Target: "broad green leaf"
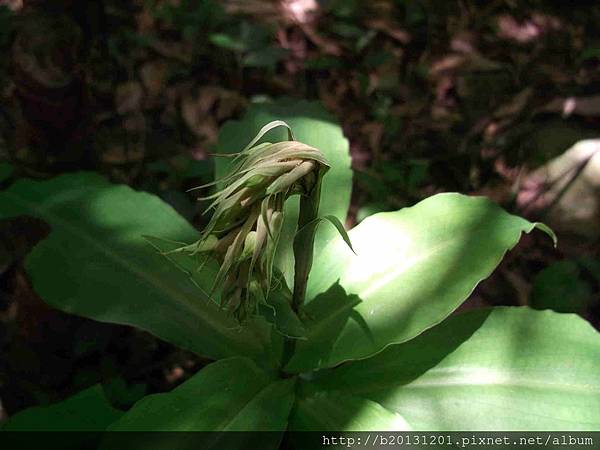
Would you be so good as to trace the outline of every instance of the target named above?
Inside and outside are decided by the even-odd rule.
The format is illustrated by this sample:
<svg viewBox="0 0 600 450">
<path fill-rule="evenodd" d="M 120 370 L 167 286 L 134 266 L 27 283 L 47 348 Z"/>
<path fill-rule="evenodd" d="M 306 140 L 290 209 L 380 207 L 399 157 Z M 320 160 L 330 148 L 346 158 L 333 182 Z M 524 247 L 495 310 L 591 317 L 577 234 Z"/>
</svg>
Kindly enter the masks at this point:
<svg viewBox="0 0 600 450">
<path fill-rule="evenodd" d="M 600 334 L 578 316 L 547 311 L 541 312 L 522 307 L 503 307 L 493 309 L 472 311 L 455 316 L 407 343 L 392 346 L 372 358 L 347 364 L 324 374 L 317 384 L 323 391 L 355 396 L 371 400 L 403 416 L 413 429 L 458 431 L 471 430 L 600 430 Z"/>
<path fill-rule="evenodd" d="M 402 416 L 383 407 L 379 404 L 365 398 L 325 391 L 313 391 L 309 389 L 302 389 L 299 394 L 289 428 L 293 431 L 400 431 L 410 430 L 409 426 Z"/>
<path fill-rule="evenodd" d="M 298 343 L 297 351 L 286 368 L 290 371 L 299 372 L 319 367 L 330 367 L 342 362 L 371 356 L 391 344 L 407 341 L 443 320 L 468 297 L 476 285 L 493 271 L 507 251 L 515 245 L 523 232 L 529 233 L 536 225 L 506 212 L 486 198 L 465 196 L 457 194 L 441 194 L 422 201 L 413 207 L 390 213 L 380 213 L 366 219 L 349 233 L 357 256 L 350 251 L 342 239 L 334 239 L 316 258 L 309 280 L 308 299 L 315 298 L 303 309 L 309 340 Z M 324 294 L 314 297 L 325 290 Z"/>
<path fill-rule="evenodd" d="M 176 241 L 190 242 L 197 239 L 198 233 L 169 206 L 153 195 L 135 191 L 126 186 L 111 184 L 95 174 L 80 173 L 62 176 L 43 182 L 22 180 L 0 194 L 0 218 L 25 214 L 41 218 L 50 224 L 52 231 L 49 237 L 36 246 L 26 263 L 34 288 L 49 304 L 61 310 L 101 321 L 132 325 L 148 331 L 169 342 L 214 359 L 238 355 L 244 355 L 260 360 L 268 357 L 265 348 L 270 347 L 270 326 L 259 319 L 241 330 L 236 321 L 225 314 L 205 293 L 210 290 L 216 270 L 215 264 L 208 264 L 202 272 L 195 272 L 192 283 L 141 236 L 149 234 Z"/>
<path fill-rule="evenodd" d="M 107 400 L 100 385 L 95 385 L 61 402 L 46 406 L 40 406 L 29 408 L 14 415 L 1 426 L 1 431 L 103 431 L 121 416 L 122 412 L 112 407 Z"/>
<path fill-rule="evenodd" d="M 219 361 L 209 365 L 171 392 L 149 396 L 141 400 L 117 422 L 110 427 L 108 431 L 211 431 L 215 432 L 242 431 L 262 431 L 281 432 L 281 436 L 274 432 L 274 441 L 260 448 L 277 448 L 283 432 L 287 427 L 288 418 L 294 399 L 294 379 L 281 380 L 261 370 L 250 359 L 237 357 Z M 226 435 L 215 434 L 199 435 L 194 441 L 195 447 L 204 449 L 215 448 L 249 448 L 243 447 L 223 446 L 221 439 L 227 439 Z M 150 436 L 142 448 L 169 448 L 168 439 L 173 435 Z M 105 448 L 111 448 L 110 437 Z M 140 438 L 144 438 L 145 434 L 139 434 Z"/>
<path fill-rule="evenodd" d="M 272 103 L 258 104 L 251 106 L 241 121 L 232 121 L 225 124 L 221 130 L 217 146 L 216 153 L 234 153 L 244 149 L 251 140 L 264 125 L 275 120 L 281 120 L 290 125 L 296 140 L 316 148 L 322 152 L 332 166 L 324 176 L 319 214 L 320 216 L 332 215 L 344 222 L 347 215 L 352 185 L 352 174 L 348 143 L 340 127 L 334 120 L 318 103 L 288 99 L 282 99 Z M 286 217 L 276 260 L 277 267 L 281 270 L 290 287 L 293 279 L 293 258 L 292 243 L 296 228 L 298 213 L 298 198 L 294 197 L 286 203 L 285 211 Z M 329 227 L 321 227 L 318 231 L 315 243 L 316 252 L 323 248 L 325 243 L 338 234 Z M 288 139 L 287 129 L 281 127 L 267 132 L 261 142 L 273 142 L 284 141 Z M 216 164 L 217 176 L 222 178 L 226 173 L 232 158 L 217 158 Z"/>
</svg>

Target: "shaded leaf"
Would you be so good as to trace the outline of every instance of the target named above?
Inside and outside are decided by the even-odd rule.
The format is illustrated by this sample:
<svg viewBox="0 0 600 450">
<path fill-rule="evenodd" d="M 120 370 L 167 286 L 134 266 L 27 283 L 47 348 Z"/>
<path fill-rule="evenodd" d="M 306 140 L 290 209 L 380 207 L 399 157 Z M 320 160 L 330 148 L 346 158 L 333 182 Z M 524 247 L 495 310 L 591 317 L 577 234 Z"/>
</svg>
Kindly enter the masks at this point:
<svg viewBox="0 0 600 450">
<path fill-rule="evenodd" d="M 17 413 L 1 426 L 1 431 L 103 431 L 121 416 L 122 412 L 112 407 L 107 400 L 100 385 L 93 386 L 61 402 L 46 406 L 33 407 Z"/>
<path fill-rule="evenodd" d="M 174 344 L 214 359 L 241 354 L 264 361 L 268 357 L 265 348 L 270 346 L 270 326 L 263 321 L 257 321 L 241 330 L 235 320 L 226 315 L 205 294 L 212 284 L 216 270 L 215 263 L 207 264 L 202 272 L 193 272 L 190 262 L 183 260 L 177 262 L 192 275 L 193 283 L 185 279 L 178 270 L 141 236 L 146 233 L 165 237 L 174 241 L 187 242 L 197 239 L 197 232 L 169 206 L 154 196 L 133 190 L 125 186 L 113 185 L 93 173 L 60 176 L 47 182 L 19 181 L 8 190 L 0 193 L 0 218 L 26 214 L 44 219 L 53 228 L 50 236 L 35 247 L 27 259 L 26 265 L 36 291 L 51 305 L 61 310 L 101 321 L 132 325 L 148 331 Z"/>
<path fill-rule="evenodd" d="M 278 448 L 281 437 L 287 426 L 288 417 L 294 398 L 294 389 L 295 379 L 279 380 L 261 370 L 249 359 L 236 357 L 219 361 L 207 366 L 187 381 L 170 392 L 148 396 L 141 400 L 117 422 L 108 431 L 210 431 L 214 432 L 249 431 L 261 431 L 282 432 L 269 434 L 266 442 L 262 442 L 261 448 Z M 188 434 L 193 441 L 189 443 L 192 448 L 229 448 L 248 448 L 248 434 L 243 434 L 237 441 L 234 433 L 208 433 L 201 435 Z M 137 434 L 136 444 L 141 448 L 150 449 L 171 448 L 174 437 L 172 433 L 163 435 Z M 104 448 L 112 448 L 111 441 L 120 439 L 109 435 Z"/>
<path fill-rule="evenodd" d="M 278 289 L 271 290 L 268 298 L 265 302 L 272 308 L 264 312 L 263 316 L 269 320 L 282 335 L 293 338 L 302 339 L 306 339 L 306 330 L 303 324 L 291 307 L 291 293 L 287 287 L 282 286 Z"/>
<path fill-rule="evenodd" d="M 102 384 L 104 393 L 111 402 L 113 404 L 122 409 L 128 409 L 137 401 L 141 399 L 146 393 L 149 386 L 145 383 L 128 383 L 123 377 L 116 377 Z"/>
<path fill-rule="evenodd" d="M 13 169 L 11 165 L 7 163 L 0 163 L 0 181 L 3 181 L 12 175 L 13 171 Z"/>
<path fill-rule="evenodd" d="M 389 431 L 404 431 L 411 429 L 402 416 L 381 406 L 380 404 L 364 398 L 332 392 L 320 391 L 312 392 L 303 390 L 299 395 L 290 426 L 292 431 Z"/>
<path fill-rule="evenodd" d="M 583 312 L 592 300 L 592 292 L 590 286 L 581 276 L 581 272 L 577 264 L 573 261 L 566 260 L 556 262 L 543 270 L 534 278 L 532 291 L 531 306 L 537 309 L 551 309 L 558 312 Z"/>
</svg>

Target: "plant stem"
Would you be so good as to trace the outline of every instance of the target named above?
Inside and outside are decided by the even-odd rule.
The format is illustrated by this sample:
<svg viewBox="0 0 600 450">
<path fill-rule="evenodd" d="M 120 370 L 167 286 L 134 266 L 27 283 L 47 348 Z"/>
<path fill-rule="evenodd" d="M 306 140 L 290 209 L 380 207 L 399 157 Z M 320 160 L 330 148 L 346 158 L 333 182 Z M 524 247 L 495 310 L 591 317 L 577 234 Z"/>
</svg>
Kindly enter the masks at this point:
<svg viewBox="0 0 600 450">
<path fill-rule="evenodd" d="M 298 229 L 299 231 L 294 240 L 293 246 L 295 263 L 294 280 L 294 287 L 292 299 L 292 309 L 297 313 L 304 302 L 309 274 L 312 267 L 314 248 L 314 243 L 316 231 L 320 196 L 320 179 L 315 185 L 309 195 L 305 195 L 301 196 L 298 222 Z"/>
<path fill-rule="evenodd" d="M 320 177 L 317 178 L 310 192 L 300 197 L 300 203 L 298 223 L 298 232 L 294 240 L 293 245 L 295 265 L 294 268 L 294 286 L 292 296 L 292 308 L 295 313 L 298 313 L 305 300 L 308 278 L 312 266 L 314 250 L 314 244 L 320 199 Z M 295 350 L 296 339 L 292 338 L 286 338 L 284 343 L 282 365 L 285 366 L 291 358 Z"/>
</svg>

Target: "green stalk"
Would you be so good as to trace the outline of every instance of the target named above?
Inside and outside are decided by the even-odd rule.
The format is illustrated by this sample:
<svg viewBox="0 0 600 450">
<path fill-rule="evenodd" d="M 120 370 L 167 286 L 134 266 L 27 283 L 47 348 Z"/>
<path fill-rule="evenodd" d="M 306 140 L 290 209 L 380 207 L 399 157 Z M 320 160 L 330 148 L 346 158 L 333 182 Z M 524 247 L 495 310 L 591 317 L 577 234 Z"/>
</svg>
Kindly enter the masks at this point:
<svg viewBox="0 0 600 450">
<path fill-rule="evenodd" d="M 298 231 L 293 242 L 293 247 L 295 264 L 294 277 L 294 287 L 292 297 L 292 309 L 297 315 L 305 300 L 308 278 L 312 266 L 314 250 L 314 245 L 320 199 L 321 177 L 316 174 L 316 180 L 308 193 L 301 195 L 300 200 L 299 216 L 297 226 Z M 290 338 L 286 338 L 284 343 L 282 365 L 285 366 L 291 358 L 295 350 L 296 339 Z"/>
<path fill-rule="evenodd" d="M 314 248 L 314 243 L 316 231 L 319 205 L 320 201 L 320 180 L 317 180 L 311 192 L 307 195 L 302 195 L 300 199 L 300 205 L 298 223 L 298 229 L 299 231 L 294 240 L 293 246 L 295 263 L 294 282 L 294 287 L 292 299 L 292 308 L 296 314 L 304 303 L 309 273 L 312 267 Z"/>
</svg>

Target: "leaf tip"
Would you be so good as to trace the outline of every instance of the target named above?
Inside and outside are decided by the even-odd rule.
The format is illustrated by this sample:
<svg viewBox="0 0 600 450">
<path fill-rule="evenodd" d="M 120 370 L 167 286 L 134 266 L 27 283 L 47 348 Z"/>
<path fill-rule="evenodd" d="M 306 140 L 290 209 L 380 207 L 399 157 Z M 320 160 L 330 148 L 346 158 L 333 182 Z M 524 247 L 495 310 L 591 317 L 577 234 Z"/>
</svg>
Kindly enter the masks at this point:
<svg viewBox="0 0 600 450">
<path fill-rule="evenodd" d="M 553 230 L 545 224 L 541 222 L 535 222 L 534 224 L 535 228 L 537 228 L 545 233 L 552 239 L 554 248 L 556 248 L 558 243 L 557 237 Z"/>
</svg>

